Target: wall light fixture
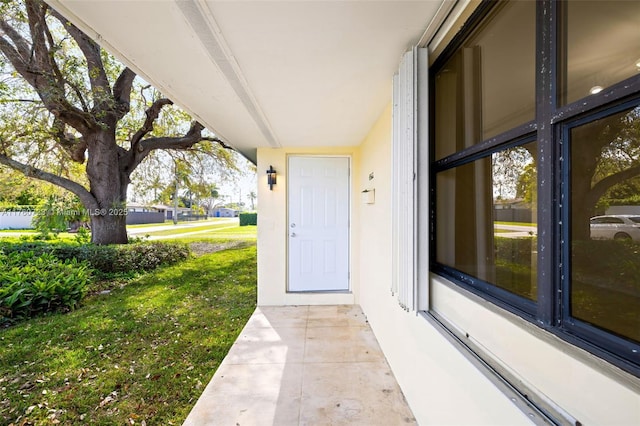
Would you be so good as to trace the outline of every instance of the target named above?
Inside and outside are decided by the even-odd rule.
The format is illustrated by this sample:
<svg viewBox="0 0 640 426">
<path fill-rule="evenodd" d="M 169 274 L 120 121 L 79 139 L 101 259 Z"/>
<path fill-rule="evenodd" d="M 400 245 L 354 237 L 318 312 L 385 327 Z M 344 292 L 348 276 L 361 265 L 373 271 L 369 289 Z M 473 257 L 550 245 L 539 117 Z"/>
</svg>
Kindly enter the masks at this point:
<svg viewBox="0 0 640 426">
<path fill-rule="evenodd" d="M 272 190 L 274 185 L 276 184 L 277 178 L 276 170 L 270 165 L 269 169 L 266 171 L 267 175 L 267 183 L 269 186 L 270 190 Z"/>
</svg>

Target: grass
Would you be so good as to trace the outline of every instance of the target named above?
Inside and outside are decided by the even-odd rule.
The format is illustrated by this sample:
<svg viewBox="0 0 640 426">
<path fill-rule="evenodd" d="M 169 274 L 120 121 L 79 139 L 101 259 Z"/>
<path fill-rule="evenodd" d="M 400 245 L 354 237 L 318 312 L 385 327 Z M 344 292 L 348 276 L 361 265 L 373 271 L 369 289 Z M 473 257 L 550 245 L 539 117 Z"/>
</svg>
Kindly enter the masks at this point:
<svg viewBox="0 0 640 426">
<path fill-rule="evenodd" d="M 257 237 L 257 227 L 254 225 L 249 225 L 247 226 L 235 226 L 217 230 L 213 230 L 210 232 L 202 232 L 193 235 L 177 236 L 176 241 L 188 243 L 195 241 L 208 240 L 208 241 L 215 240 L 235 240 L 239 239 L 244 240 L 255 240 Z"/>
<path fill-rule="evenodd" d="M 538 223 L 526 222 L 517 222 L 499 221 L 493 221 L 494 225 L 508 225 L 521 226 L 536 227 Z"/>
<path fill-rule="evenodd" d="M 173 220 L 169 219 L 170 220 L 166 220 L 162 223 L 137 224 L 135 225 L 127 225 L 127 229 L 135 229 L 151 227 L 164 226 L 170 227 L 174 225 Z M 210 218 L 205 220 L 191 221 L 179 221 L 177 225 L 192 224 L 197 224 L 195 223 L 201 224 L 214 223 L 217 221 L 221 221 L 221 218 Z"/>
<path fill-rule="evenodd" d="M 166 225 L 167 230 L 156 231 L 144 233 L 137 233 L 131 237 L 141 237 L 143 238 L 147 236 L 172 237 L 189 242 L 195 240 L 201 240 L 206 238 L 213 239 L 255 239 L 257 232 L 257 226 L 245 226 L 241 227 L 231 222 L 219 222 L 211 220 L 207 222 L 202 220 L 203 226 L 195 226 L 178 228 L 174 228 L 172 223 Z M 60 233 L 52 240 L 60 242 L 72 242 L 76 241 L 76 234 L 64 233 Z M 0 230 L 0 240 L 18 243 L 22 241 L 20 236 L 3 237 Z M 126 229 L 135 229 L 153 226 L 158 226 L 159 224 L 151 225 L 130 225 Z M 25 232 L 25 238 L 29 238 L 37 233 L 34 231 L 11 231 L 14 232 Z M 182 237 L 182 235 L 194 233 L 195 234 Z"/>
<path fill-rule="evenodd" d="M 177 235 L 186 233 L 190 233 L 202 231 L 213 230 L 221 228 L 236 227 L 232 224 L 228 223 L 216 223 L 210 222 L 209 224 L 200 226 L 195 226 L 184 228 L 169 228 L 165 230 L 148 232 L 144 235 L 155 236 L 166 236 Z"/>
<path fill-rule="evenodd" d="M 51 425 L 56 424 L 88 424 L 113 425 L 136 424 L 178 425 L 182 423 L 254 309 L 256 302 L 256 250 L 253 244 L 247 247 L 195 257 L 176 266 L 166 267 L 128 282 L 116 283 L 110 294 L 96 294 L 88 298 L 80 309 L 64 315 L 51 315 L 30 320 L 0 332 L 0 423 Z"/>
</svg>

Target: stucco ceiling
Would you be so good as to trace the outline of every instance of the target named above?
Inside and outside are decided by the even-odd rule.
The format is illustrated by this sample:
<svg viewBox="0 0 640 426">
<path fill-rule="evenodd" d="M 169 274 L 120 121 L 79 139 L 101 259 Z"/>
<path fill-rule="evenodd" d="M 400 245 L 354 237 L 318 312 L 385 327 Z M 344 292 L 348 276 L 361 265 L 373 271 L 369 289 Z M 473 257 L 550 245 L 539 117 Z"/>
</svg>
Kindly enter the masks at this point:
<svg viewBox="0 0 640 426">
<path fill-rule="evenodd" d="M 352 1 L 138 0 L 46 0 L 56 9 L 232 146 L 254 161 L 257 147 L 345 146 L 359 144 L 390 99 L 391 77 L 403 52 L 417 42 L 445 0 L 417 1 Z"/>
</svg>

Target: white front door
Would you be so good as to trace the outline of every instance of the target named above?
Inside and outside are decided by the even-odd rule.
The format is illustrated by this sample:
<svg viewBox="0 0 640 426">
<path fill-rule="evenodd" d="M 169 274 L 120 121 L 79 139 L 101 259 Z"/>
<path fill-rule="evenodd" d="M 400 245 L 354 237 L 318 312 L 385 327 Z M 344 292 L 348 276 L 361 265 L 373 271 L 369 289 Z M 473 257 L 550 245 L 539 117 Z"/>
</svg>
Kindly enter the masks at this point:
<svg viewBox="0 0 640 426">
<path fill-rule="evenodd" d="M 290 156 L 288 167 L 288 269 L 288 288 L 291 292 L 314 291 L 343 291 L 349 289 L 349 157 Z"/>
</svg>

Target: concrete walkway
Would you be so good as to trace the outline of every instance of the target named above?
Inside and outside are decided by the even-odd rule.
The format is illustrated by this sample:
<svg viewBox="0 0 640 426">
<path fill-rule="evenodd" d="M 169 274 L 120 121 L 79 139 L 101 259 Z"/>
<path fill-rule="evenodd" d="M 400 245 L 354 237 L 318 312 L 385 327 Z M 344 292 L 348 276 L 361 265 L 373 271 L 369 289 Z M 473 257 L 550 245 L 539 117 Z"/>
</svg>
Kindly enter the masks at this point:
<svg viewBox="0 0 640 426">
<path fill-rule="evenodd" d="M 359 306 L 311 306 L 261 307 L 256 310 L 185 421 L 184 426 L 221 425 L 240 426 L 287 425 L 394 425 L 415 424 L 415 420 Z"/>
</svg>

